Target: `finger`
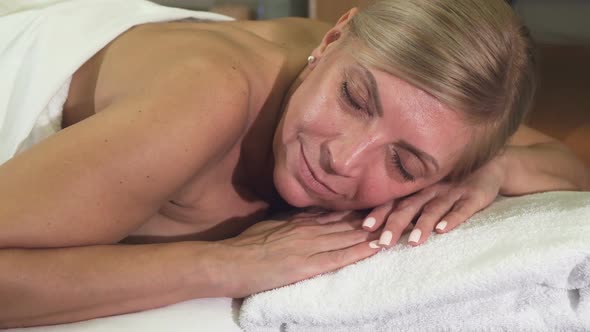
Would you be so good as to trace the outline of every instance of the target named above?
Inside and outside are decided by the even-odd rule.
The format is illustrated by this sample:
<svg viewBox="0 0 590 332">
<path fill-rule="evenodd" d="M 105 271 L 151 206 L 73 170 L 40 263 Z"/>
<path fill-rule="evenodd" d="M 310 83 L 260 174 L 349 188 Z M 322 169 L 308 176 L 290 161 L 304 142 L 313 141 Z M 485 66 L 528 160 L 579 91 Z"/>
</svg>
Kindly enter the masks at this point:
<svg viewBox="0 0 590 332">
<path fill-rule="evenodd" d="M 315 218 L 316 223 L 324 224 L 343 220 L 352 219 L 356 219 L 353 217 L 357 214 L 355 211 L 349 210 L 345 210 L 347 211 L 337 211 L 320 215 Z"/>
<path fill-rule="evenodd" d="M 414 226 L 412 223 L 409 223 L 404 229 L 402 232 L 402 234 L 403 234 L 412 230 Z"/>
<path fill-rule="evenodd" d="M 377 239 L 377 235 L 366 231 L 361 229 L 362 230 L 352 230 L 341 232 L 326 234 L 321 235 L 316 238 L 317 244 L 315 248 L 319 252 L 324 252 L 343 249 L 356 245 L 356 244 Z"/>
<path fill-rule="evenodd" d="M 438 233 L 445 233 L 453 229 L 465 221 L 480 210 L 481 210 L 481 206 L 478 201 L 469 197 L 465 197 L 456 202 L 451 211 L 447 213 L 435 227 L 435 231 Z"/>
<path fill-rule="evenodd" d="M 393 201 L 386 203 L 376 207 L 367 215 L 363 222 L 363 228 L 369 231 L 374 231 L 378 229 L 383 225 L 393 208 Z"/>
<path fill-rule="evenodd" d="M 268 220 L 270 221 L 265 221 L 257 223 L 253 225 L 241 233 L 240 232 L 240 236 L 251 235 L 255 235 L 263 233 L 268 232 L 273 229 L 278 229 L 284 226 L 290 222 L 286 221 Z"/>
<path fill-rule="evenodd" d="M 382 247 L 390 247 L 394 245 L 398 242 L 400 237 L 404 234 L 406 229 L 411 229 L 413 225 L 411 224 L 410 220 L 405 219 L 393 220 L 390 215 L 383 230 L 380 234 L 378 244 Z"/>
<path fill-rule="evenodd" d="M 408 238 L 408 244 L 415 246 L 424 243 L 434 229 L 436 224 L 442 219 L 442 216 L 449 212 L 459 197 L 455 194 L 449 193 L 449 194 L 438 197 L 430 201 L 424 206 L 420 215 Z"/>
<path fill-rule="evenodd" d="M 354 220 L 339 221 L 325 224 L 319 224 L 314 220 L 309 220 L 302 222 L 298 222 L 291 225 L 299 232 L 316 234 L 318 235 L 335 233 L 353 230 L 362 230 L 362 220 L 358 218 Z M 285 231 L 291 231 L 287 226 Z"/>
<path fill-rule="evenodd" d="M 429 193 L 419 193 L 413 196 L 406 198 L 398 203 L 395 208 L 389 216 L 380 237 L 379 244 L 385 247 L 389 247 L 396 244 L 404 230 L 411 222 L 425 204 L 432 199 L 433 194 Z"/>
<path fill-rule="evenodd" d="M 287 219 L 293 222 L 297 222 L 306 221 L 310 219 L 314 219 L 322 216 L 330 214 L 330 212 L 329 211 L 311 210 L 310 211 L 306 210 L 305 212 L 298 213 L 294 215 L 290 215 Z"/>
<path fill-rule="evenodd" d="M 326 252 L 319 253 L 309 257 L 308 272 L 312 275 L 333 271 L 361 260 L 369 257 L 380 251 L 380 248 L 373 243 L 374 242 L 365 241 L 347 248 Z"/>
</svg>

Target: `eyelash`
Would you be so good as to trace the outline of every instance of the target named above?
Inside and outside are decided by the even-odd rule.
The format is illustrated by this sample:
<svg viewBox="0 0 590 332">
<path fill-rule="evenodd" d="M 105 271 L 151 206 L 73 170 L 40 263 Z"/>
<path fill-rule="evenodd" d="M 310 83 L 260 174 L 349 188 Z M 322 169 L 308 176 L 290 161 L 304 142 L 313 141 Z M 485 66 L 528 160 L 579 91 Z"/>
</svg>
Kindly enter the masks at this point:
<svg viewBox="0 0 590 332">
<path fill-rule="evenodd" d="M 371 114 L 358 103 L 352 96 L 348 87 L 348 82 L 344 81 L 341 86 L 341 89 L 343 97 L 347 100 L 348 104 L 356 110 L 361 111 L 366 115 L 370 116 Z"/>
<path fill-rule="evenodd" d="M 400 173 L 405 180 L 414 182 L 415 181 L 415 177 L 408 172 L 405 168 L 397 151 L 394 150 L 393 153 L 392 157 L 394 165 L 397 167 Z"/>
</svg>

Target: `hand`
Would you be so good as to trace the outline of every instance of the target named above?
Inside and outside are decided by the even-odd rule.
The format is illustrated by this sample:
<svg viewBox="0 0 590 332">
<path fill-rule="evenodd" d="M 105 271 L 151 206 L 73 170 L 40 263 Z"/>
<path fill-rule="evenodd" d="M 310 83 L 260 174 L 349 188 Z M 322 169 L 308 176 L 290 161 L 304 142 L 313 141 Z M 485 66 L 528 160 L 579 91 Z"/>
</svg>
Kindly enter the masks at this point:
<svg viewBox="0 0 590 332">
<path fill-rule="evenodd" d="M 371 246 L 369 241 L 377 238 L 377 234 L 372 234 L 362 229 L 360 214 L 353 217 L 348 216 L 345 220 L 321 224 L 307 213 L 293 217 L 286 221 L 271 220 L 257 223 L 236 237 L 218 242 L 220 245 L 213 254 L 223 265 L 219 267 L 224 270 L 222 283 L 226 286 L 226 296 L 238 298 L 262 291 L 282 286 L 343 267 L 370 256 L 377 252 L 379 247 L 374 242 Z"/>
<path fill-rule="evenodd" d="M 418 192 L 401 200 L 389 202 L 375 208 L 366 218 L 363 227 L 370 232 L 378 229 L 386 222 L 385 226 L 381 234 L 379 244 L 386 247 L 394 245 L 406 230 L 412 229 L 407 243 L 414 246 L 424 243 L 433 230 L 439 233 L 445 233 L 453 229 L 477 212 L 483 209 L 492 203 L 498 194 L 503 180 L 503 174 L 500 167 L 492 161 L 470 175 L 464 180 L 458 183 L 448 183 L 440 182 L 425 188 Z M 418 220 L 412 228 L 412 220 Z"/>
</svg>

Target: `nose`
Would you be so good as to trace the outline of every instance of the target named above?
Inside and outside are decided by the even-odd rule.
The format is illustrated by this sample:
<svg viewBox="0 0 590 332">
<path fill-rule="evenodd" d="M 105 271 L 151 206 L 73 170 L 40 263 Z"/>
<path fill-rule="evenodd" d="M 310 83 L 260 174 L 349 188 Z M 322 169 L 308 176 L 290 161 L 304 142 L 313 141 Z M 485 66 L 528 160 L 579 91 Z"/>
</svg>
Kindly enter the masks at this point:
<svg viewBox="0 0 590 332">
<path fill-rule="evenodd" d="M 381 143 L 376 136 L 370 136 L 365 133 L 364 135 L 350 136 L 341 136 L 330 141 L 323 143 L 320 148 L 320 164 L 324 171 L 329 174 L 347 177 L 354 177 L 359 175 L 367 165 L 371 162 L 373 153 Z"/>
</svg>

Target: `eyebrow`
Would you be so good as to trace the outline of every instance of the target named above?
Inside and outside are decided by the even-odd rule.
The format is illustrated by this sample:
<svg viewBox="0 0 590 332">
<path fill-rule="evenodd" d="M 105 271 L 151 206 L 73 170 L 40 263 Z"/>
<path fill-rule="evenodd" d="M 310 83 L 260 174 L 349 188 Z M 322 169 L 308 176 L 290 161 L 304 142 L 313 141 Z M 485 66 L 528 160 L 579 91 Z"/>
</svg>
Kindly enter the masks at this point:
<svg viewBox="0 0 590 332">
<path fill-rule="evenodd" d="M 360 68 L 360 71 L 368 84 L 369 90 L 369 94 L 371 95 L 373 104 L 379 116 L 383 118 L 383 109 L 380 96 L 377 88 L 377 84 L 373 74 L 363 65 L 358 64 L 354 67 Z M 359 71 L 358 69 L 355 71 Z"/>
<path fill-rule="evenodd" d="M 393 144 L 412 153 L 416 155 L 422 162 L 427 161 L 428 161 L 435 167 L 437 172 L 440 168 L 439 165 L 436 160 L 432 156 L 425 152 L 412 145 L 403 139 Z"/>
</svg>

